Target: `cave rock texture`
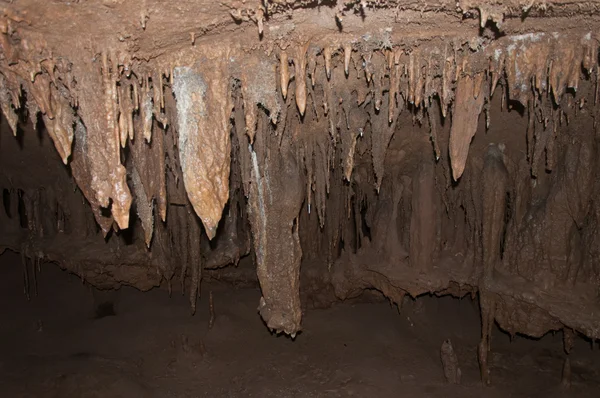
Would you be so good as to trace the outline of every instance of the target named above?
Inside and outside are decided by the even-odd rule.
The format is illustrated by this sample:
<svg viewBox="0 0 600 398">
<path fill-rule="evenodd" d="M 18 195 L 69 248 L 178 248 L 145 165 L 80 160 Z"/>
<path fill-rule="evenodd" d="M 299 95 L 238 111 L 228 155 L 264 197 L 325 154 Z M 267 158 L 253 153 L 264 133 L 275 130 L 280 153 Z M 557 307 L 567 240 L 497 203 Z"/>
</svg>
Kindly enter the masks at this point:
<svg viewBox="0 0 600 398">
<path fill-rule="evenodd" d="M 496 322 L 504 331 L 538 337 L 551 330 L 575 331 L 592 339 L 600 338 L 600 244 L 599 61 L 600 3 L 593 1 L 476 1 L 262 1 L 52 0 L 0 1 L 0 96 L 2 116 L 0 135 L 0 252 L 8 248 L 22 253 L 26 285 L 41 260 L 54 261 L 100 289 L 130 285 L 144 290 L 177 280 L 188 293 L 194 310 L 203 273 L 237 266 L 241 257 L 251 255 L 262 292 L 258 310 L 269 329 L 294 336 L 302 327 L 302 292 L 330 292 L 333 299 L 347 299 L 374 288 L 400 306 L 405 295 L 479 295 L 483 333 L 479 349 L 482 380 L 489 381 L 487 363 L 492 325 Z"/>
</svg>

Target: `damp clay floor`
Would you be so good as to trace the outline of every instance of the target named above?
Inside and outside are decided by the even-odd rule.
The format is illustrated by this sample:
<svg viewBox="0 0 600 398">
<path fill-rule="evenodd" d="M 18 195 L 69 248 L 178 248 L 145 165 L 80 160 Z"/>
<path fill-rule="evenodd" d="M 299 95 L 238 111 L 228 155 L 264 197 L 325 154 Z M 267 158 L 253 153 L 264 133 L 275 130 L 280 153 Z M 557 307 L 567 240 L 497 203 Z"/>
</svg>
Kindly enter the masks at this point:
<svg viewBox="0 0 600 398">
<path fill-rule="evenodd" d="M 261 321 L 256 310 L 260 295 L 258 288 L 234 288 L 228 285 L 204 284 L 196 315 L 191 317 L 187 299 L 175 291 L 170 299 L 165 290 L 157 289 L 143 293 L 129 287 L 109 295 L 99 295 L 78 278 L 63 271 L 53 264 L 43 264 L 37 277 L 38 295 L 31 287 L 31 300 L 27 300 L 23 291 L 23 273 L 19 255 L 6 251 L 0 258 L 0 397 L 12 397 L 379 397 L 598 397 L 600 393 L 600 348 L 579 337 L 571 355 L 572 385 L 568 391 L 560 388 L 563 359 L 561 332 L 550 334 L 539 340 L 516 336 L 511 343 L 509 336 L 496 329 L 493 338 L 492 387 L 481 387 L 476 357 L 479 329 L 478 305 L 469 298 L 461 299 L 425 297 L 406 302 L 400 314 L 385 301 L 340 303 L 328 309 L 313 309 L 305 313 L 302 333 L 293 341 L 287 337 L 271 335 Z M 445 384 L 440 357 L 440 346 L 446 338 L 451 338 L 462 369 L 462 385 Z M 216 317 L 213 328 L 208 330 L 208 293 L 211 289 L 213 293 Z M 101 304 L 108 296 L 114 304 Z"/>
</svg>

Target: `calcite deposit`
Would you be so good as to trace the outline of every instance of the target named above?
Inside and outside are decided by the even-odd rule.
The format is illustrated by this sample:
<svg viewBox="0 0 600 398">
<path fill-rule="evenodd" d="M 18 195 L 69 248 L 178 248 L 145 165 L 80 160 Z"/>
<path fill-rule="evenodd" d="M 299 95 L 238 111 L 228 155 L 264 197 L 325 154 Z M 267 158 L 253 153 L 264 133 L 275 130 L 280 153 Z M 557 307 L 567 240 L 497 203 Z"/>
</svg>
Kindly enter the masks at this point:
<svg viewBox="0 0 600 398">
<path fill-rule="evenodd" d="M 22 252 L 26 283 L 36 274 L 35 266 L 41 259 L 54 261 L 101 289 L 130 285 L 144 290 L 177 280 L 186 288 L 194 309 L 203 270 L 235 267 L 242 256 L 253 257 L 262 293 L 258 309 L 269 329 L 295 336 L 302 326 L 302 291 L 335 293 L 323 300 L 346 299 L 375 288 L 399 306 L 406 295 L 478 295 L 482 314 L 482 337 L 479 350 L 482 380 L 489 382 L 490 329 L 495 322 L 507 332 L 539 337 L 551 330 L 573 330 L 592 339 L 600 338 L 600 188 L 598 154 L 600 2 L 592 1 L 370 1 L 206 1 L 106 0 L 52 1 L 16 0 L 0 2 L 0 101 L 3 118 L 0 133 L 0 182 L 4 206 L 0 211 L 0 248 Z M 303 279 L 304 265 L 311 263 L 311 278 Z"/>
</svg>

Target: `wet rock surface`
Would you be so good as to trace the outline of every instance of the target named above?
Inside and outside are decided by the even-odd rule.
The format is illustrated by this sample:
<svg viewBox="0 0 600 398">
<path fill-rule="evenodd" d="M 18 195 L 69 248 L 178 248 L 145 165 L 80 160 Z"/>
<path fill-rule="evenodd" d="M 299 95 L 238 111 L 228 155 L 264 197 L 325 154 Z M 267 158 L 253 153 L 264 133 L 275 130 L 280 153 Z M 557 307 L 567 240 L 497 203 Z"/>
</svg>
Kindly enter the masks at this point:
<svg viewBox="0 0 600 398">
<path fill-rule="evenodd" d="M 256 305 L 268 328 L 294 336 L 302 329 L 302 291 L 310 292 L 323 305 L 360 295 L 364 289 L 376 289 L 398 305 L 406 295 L 479 295 L 482 325 L 478 354 L 483 381 L 489 381 L 490 335 L 494 322 L 509 333 L 540 337 L 549 331 L 569 329 L 593 339 L 600 338 L 600 295 L 598 172 L 598 54 L 600 15 L 596 2 L 441 2 L 425 5 L 400 1 L 320 2 L 304 1 L 180 2 L 165 9 L 158 1 L 19 1 L 0 3 L 0 98 L 3 116 L 0 128 L 0 187 L 4 196 L 0 216 L 0 251 L 9 248 L 22 254 L 26 295 L 31 296 L 41 260 L 52 260 L 99 288 L 115 288 L 125 284 L 144 290 L 179 283 L 186 288 L 194 312 L 204 271 L 214 278 L 250 254 L 262 293 Z"/>
</svg>

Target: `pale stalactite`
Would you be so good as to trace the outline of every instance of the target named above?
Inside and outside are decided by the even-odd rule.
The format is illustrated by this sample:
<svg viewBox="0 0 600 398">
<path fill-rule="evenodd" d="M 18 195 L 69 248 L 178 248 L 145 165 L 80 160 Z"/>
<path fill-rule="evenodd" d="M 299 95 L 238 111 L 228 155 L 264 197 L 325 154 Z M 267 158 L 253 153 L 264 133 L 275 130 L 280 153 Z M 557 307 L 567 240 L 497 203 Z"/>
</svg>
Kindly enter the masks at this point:
<svg viewBox="0 0 600 398">
<path fill-rule="evenodd" d="M 345 44 L 343 48 L 344 54 L 344 70 L 347 77 L 349 73 L 349 67 L 351 59 L 352 49 L 352 45 L 350 44 Z"/>
<path fill-rule="evenodd" d="M 326 74 L 328 81 L 331 77 L 331 64 L 332 50 L 331 46 L 325 46 L 323 50 L 324 59 L 326 71 Z"/>
<path fill-rule="evenodd" d="M 231 147 L 230 138 L 230 116 L 232 107 L 230 89 L 230 83 L 227 67 L 229 53 L 227 49 L 207 50 L 204 57 L 193 67 L 179 67 L 174 69 L 174 91 L 177 102 L 179 141 L 179 153 L 185 187 L 192 206 L 202 221 L 209 238 L 213 238 L 229 194 L 229 180 Z"/>
<path fill-rule="evenodd" d="M 148 88 L 147 80 L 142 87 L 140 107 L 140 116 L 143 120 L 142 135 L 146 142 L 150 143 L 152 139 L 153 113 L 152 96 Z"/>
<path fill-rule="evenodd" d="M 306 100 L 307 96 L 306 85 L 306 66 L 307 62 L 306 58 L 309 42 L 297 49 L 294 59 L 295 75 L 295 97 L 298 110 L 301 116 L 303 116 L 305 112 L 306 108 Z"/>
<path fill-rule="evenodd" d="M 281 51 L 280 56 L 280 82 L 282 94 L 284 99 L 288 98 L 287 97 L 288 87 L 290 79 L 288 57 L 286 51 Z"/>
</svg>

